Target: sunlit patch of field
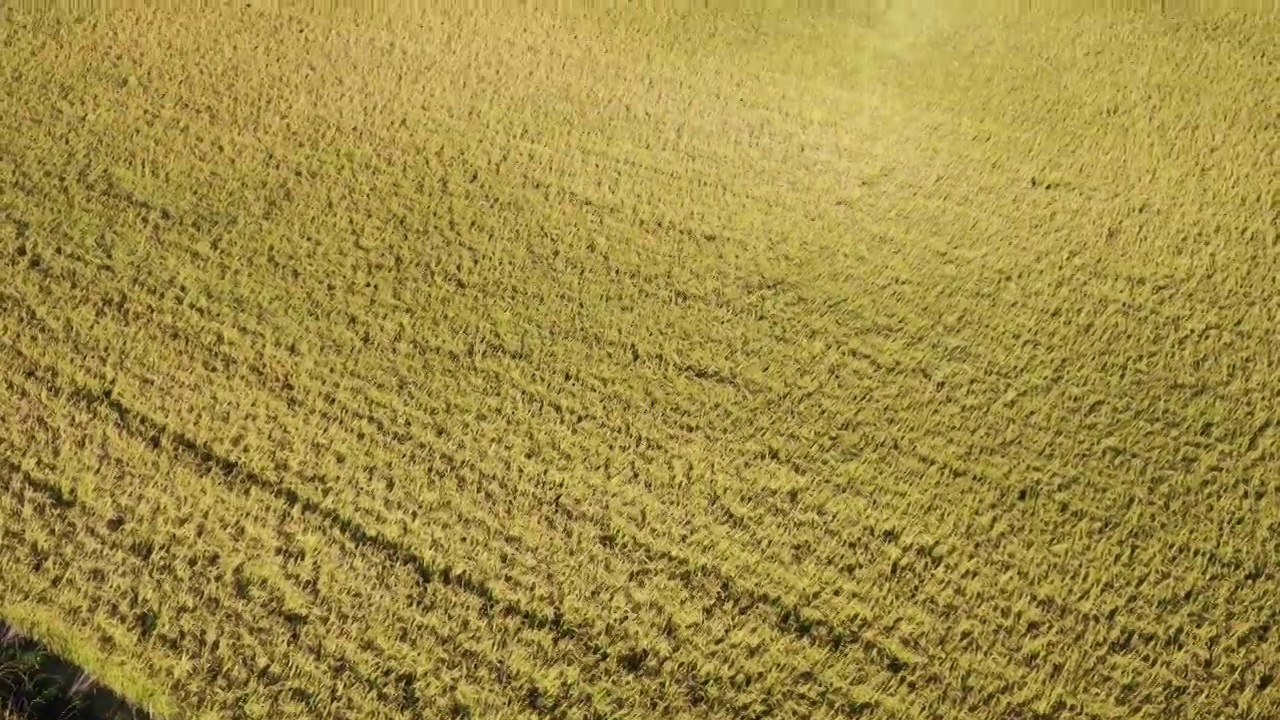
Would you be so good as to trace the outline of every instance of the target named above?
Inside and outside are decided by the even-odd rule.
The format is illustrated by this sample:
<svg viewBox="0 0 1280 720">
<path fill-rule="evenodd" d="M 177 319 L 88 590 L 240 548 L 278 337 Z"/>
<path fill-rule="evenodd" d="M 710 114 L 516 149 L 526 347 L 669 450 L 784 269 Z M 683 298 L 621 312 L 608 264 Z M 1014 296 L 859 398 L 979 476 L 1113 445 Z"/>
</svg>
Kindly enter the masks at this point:
<svg viewBox="0 0 1280 720">
<path fill-rule="evenodd" d="M 1280 340 L 1275 16 L 1227 11 L 996 13 L 915 1 L 888 10 L 788 11 L 271 10 L 256 6 L 173 12 L 135 8 L 92 14 L 0 8 L 0 619 L 46 642 L 157 717 L 786 718 L 1263 718 L 1280 716 Z"/>
</svg>

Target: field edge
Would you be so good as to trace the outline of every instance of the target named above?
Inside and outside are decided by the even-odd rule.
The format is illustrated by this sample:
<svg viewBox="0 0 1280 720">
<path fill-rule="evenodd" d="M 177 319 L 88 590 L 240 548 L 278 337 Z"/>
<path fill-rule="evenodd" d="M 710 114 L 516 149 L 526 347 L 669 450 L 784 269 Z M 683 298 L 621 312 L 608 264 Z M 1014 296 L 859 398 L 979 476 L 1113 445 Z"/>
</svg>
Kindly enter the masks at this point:
<svg viewBox="0 0 1280 720">
<path fill-rule="evenodd" d="M 166 693 L 145 680 L 145 675 L 113 658 L 101 657 L 93 644 L 76 640 L 79 635 L 46 612 L 21 605 L 0 605 L 0 705 L 16 720 L 159 720 L 172 715 L 173 705 Z"/>
</svg>

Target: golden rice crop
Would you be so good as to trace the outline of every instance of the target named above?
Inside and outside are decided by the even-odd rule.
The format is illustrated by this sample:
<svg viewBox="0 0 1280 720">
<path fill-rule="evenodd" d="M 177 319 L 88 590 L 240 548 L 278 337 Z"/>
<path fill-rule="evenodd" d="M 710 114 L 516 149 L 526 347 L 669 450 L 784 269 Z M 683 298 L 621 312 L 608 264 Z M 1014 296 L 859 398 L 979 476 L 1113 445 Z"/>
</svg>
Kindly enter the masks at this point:
<svg viewBox="0 0 1280 720">
<path fill-rule="evenodd" d="M 805 10 L 668 7 L 664 10 L 233 5 L 177 10 L 130 4 L 95 11 L 0 5 L 0 616 L 85 669 L 99 682 L 162 718 L 1263 718 L 1280 716 L 1280 339 L 1280 245 L 1277 241 L 1276 16 L 1157 3 L 1015 12 L 1006 4 L 903 2 Z"/>
</svg>

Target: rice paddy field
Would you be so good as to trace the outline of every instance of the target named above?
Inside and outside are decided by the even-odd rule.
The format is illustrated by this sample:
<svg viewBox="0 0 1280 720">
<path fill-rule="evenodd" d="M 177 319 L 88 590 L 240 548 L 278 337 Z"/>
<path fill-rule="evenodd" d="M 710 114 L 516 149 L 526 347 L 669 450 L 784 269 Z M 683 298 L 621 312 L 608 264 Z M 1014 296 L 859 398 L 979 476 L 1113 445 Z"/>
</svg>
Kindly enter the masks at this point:
<svg viewBox="0 0 1280 720">
<path fill-rule="evenodd" d="M 743 718 L 1240 719 L 1280 718 L 1280 215 L 1277 197 L 1280 20 L 1267 8 L 919 1 L 835 7 L 559 8 L 500 5 L 121 4 L 93 10 L 0 2 L 0 619 L 155 718 Z"/>
</svg>

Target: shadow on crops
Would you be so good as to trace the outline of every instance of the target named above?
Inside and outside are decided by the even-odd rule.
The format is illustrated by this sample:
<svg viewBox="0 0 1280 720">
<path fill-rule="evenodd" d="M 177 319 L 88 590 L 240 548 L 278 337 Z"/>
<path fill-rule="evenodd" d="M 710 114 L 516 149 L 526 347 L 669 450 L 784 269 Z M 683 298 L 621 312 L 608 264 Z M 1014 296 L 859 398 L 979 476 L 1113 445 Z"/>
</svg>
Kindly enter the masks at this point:
<svg viewBox="0 0 1280 720">
<path fill-rule="evenodd" d="M 147 713 L 133 706 L 112 691 L 99 685 L 80 668 L 60 657 L 38 642 L 19 633 L 12 627 L 0 620 L 0 717 L 4 720 L 151 720 Z"/>
</svg>

